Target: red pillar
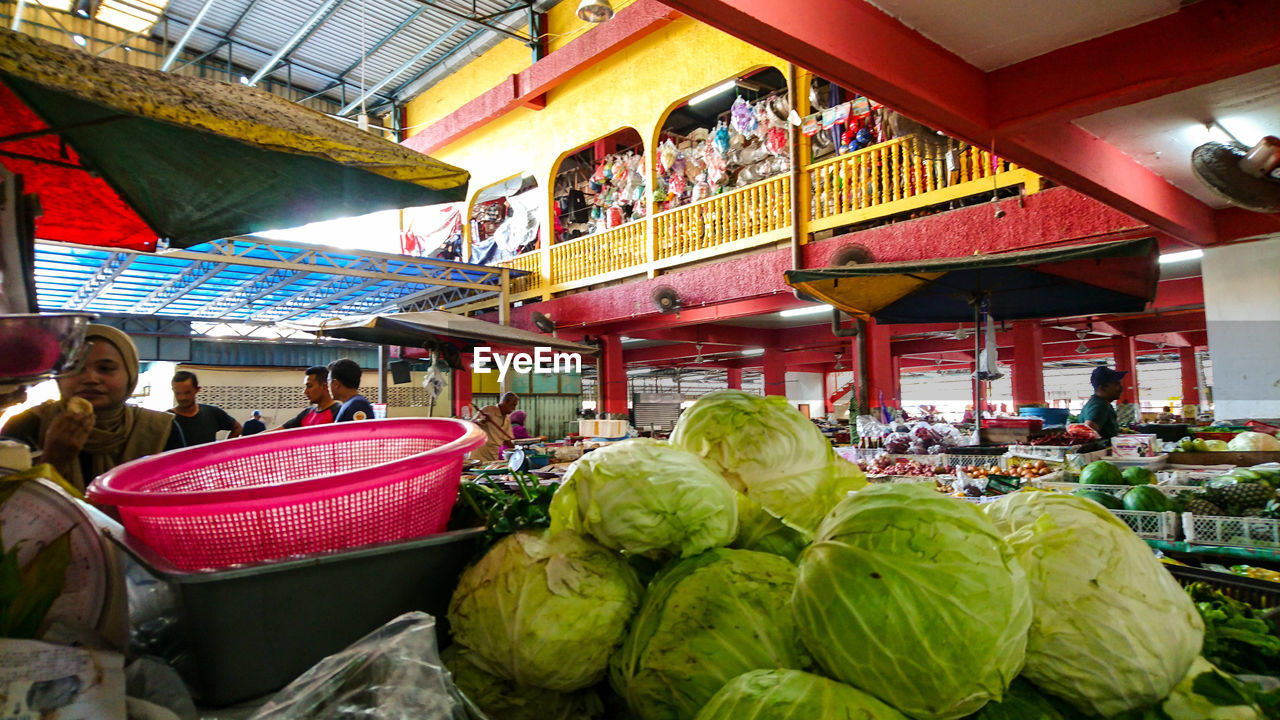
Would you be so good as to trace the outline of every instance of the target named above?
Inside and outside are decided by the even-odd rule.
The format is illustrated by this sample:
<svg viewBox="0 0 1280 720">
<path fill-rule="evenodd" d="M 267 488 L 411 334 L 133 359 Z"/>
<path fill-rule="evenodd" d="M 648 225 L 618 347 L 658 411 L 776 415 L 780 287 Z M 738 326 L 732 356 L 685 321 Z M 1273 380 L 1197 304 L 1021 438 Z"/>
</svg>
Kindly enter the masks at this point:
<svg viewBox="0 0 1280 720">
<path fill-rule="evenodd" d="M 1012 380 L 1013 403 L 1015 407 L 1032 403 L 1041 403 L 1045 401 L 1043 366 L 1043 330 L 1039 322 L 1035 321 L 1020 320 L 1013 323 L 1014 356 L 1012 366 Z"/>
<path fill-rule="evenodd" d="M 603 342 L 599 363 L 600 367 L 598 375 L 600 379 L 600 411 L 614 415 L 626 415 L 628 411 L 628 395 L 627 379 L 622 347 L 619 335 L 606 335 L 601 337 Z"/>
<path fill-rule="evenodd" d="M 1134 338 L 1125 336 L 1117 336 L 1112 338 L 1114 362 L 1116 371 L 1128 371 L 1122 382 L 1123 392 L 1118 402 L 1122 404 L 1139 404 L 1136 354 Z"/>
<path fill-rule="evenodd" d="M 452 373 L 452 393 L 453 413 L 454 417 L 461 417 L 464 409 L 472 403 L 473 379 L 470 369 L 470 354 L 464 353 L 462 357 L 463 367 L 454 369 Z"/>
<path fill-rule="evenodd" d="M 834 412 L 835 406 L 833 395 L 836 388 L 836 376 L 834 371 L 823 372 L 823 384 L 824 412 L 829 413 Z"/>
<path fill-rule="evenodd" d="M 1179 356 L 1181 373 L 1182 403 L 1184 407 L 1190 405 L 1198 407 L 1200 403 L 1197 368 L 1194 347 L 1180 347 Z"/>
<path fill-rule="evenodd" d="M 773 395 L 786 396 L 785 366 L 782 350 L 775 348 L 766 348 L 763 357 L 764 381 L 764 392 L 766 396 Z"/>
<path fill-rule="evenodd" d="M 727 385 L 728 389 L 742 390 L 742 368 L 728 368 L 726 372 L 727 374 Z"/>
<path fill-rule="evenodd" d="M 866 357 L 868 397 L 864 400 L 868 406 L 873 408 L 886 407 L 899 407 L 901 403 L 899 379 L 891 349 L 891 327 L 871 321 L 867 321 L 863 347 Z"/>
</svg>

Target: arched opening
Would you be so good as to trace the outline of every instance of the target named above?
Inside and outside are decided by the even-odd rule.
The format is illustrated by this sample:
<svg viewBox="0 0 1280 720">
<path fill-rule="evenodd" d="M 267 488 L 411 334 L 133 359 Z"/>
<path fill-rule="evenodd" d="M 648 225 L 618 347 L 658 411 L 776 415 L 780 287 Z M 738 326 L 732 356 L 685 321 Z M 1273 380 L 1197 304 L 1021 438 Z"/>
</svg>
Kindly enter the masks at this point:
<svg viewBox="0 0 1280 720">
<path fill-rule="evenodd" d="M 644 217 L 647 212 L 646 177 L 644 158 L 644 141 L 636 130 L 628 126 L 569 152 L 557 165 L 554 177 L 553 214 L 555 242 L 561 242 L 607 230 Z"/>
<path fill-rule="evenodd" d="M 544 201 L 535 177 L 523 173 L 480 189 L 473 199 L 469 213 L 470 249 L 467 261 L 478 264 L 493 264 L 536 249 L 541 228 Z"/>
<path fill-rule="evenodd" d="M 778 69 L 770 67 L 744 73 L 696 94 L 671 109 L 662 124 L 655 162 L 655 212 L 680 207 L 790 170 L 787 125 L 788 112 L 786 79 Z"/>
</svg>

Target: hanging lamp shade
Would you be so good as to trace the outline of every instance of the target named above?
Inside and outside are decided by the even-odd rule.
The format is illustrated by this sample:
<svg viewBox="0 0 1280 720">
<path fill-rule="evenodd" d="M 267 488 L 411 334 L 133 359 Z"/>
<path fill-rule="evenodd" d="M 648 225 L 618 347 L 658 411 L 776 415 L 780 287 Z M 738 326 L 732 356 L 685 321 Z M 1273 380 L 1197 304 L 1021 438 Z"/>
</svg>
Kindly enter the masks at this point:
<svg viewBox="0 0 1280 720">
<path fill-rule="evenodd" d="M 581 0 L 576 12 L 578 18 L 586 22 L 593 23 L 602 23 L 612 18 L 614 14 L 614 10 L 609 0 Z"/>
</svg>

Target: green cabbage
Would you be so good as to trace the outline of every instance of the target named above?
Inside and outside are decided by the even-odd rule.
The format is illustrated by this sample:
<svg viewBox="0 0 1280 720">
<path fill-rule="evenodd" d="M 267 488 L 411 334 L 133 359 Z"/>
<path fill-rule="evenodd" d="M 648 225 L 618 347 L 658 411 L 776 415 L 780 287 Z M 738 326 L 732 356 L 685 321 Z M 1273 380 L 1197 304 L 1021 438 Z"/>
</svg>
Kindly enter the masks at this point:
<svg viewBox="0 0 1280 720">
<path fill-rule="evenodd" d="M 608 657 L 622 640 L 629 620 L 639 603 L 642 589 L 633 571 L 622 557 L 569 530 L 551 537 L 545 532 L 522 531 L 503 539 L 461 576 L 447 613 L 455 640 L 474 652 L 471 661 L 483 670 L 518 683 L 564 692 L 580 689 L 601 680 L 606 670 Z"/>
<path fill-rule="evenodd" d="M 1020 677 L 1014 679 L 1002 700 L 990 702 L 974 715 L 970 716 L 970 720 L 1070 720 L 1082 717 L 1068 708 L 1065 714 L 1059 706 L 1061 703 L 1050 698 L 1043 694 L 1026 679 Z"/>
<path fill-rule="evenodd" d="M 1169 696 L 1157 704 L 1122 714 L 1108 720 L 1263 720 L 1265 715 L 1250 698 L 1252 691 L 1233 677 L 1223 672 L 1202 657 L 1198 657 L 1192 664 L 1186 675 L 1175 687 Z"/>
<path fill-rule="evenodd" d="M 811 662 L 797 635 L 789 604 L 796 577 L 795 567 L 782 556 L 743 550 L 715 549 L 672 565 L 653 580 L 624 644 L 610 661 L 610 683 L 640 720 L 691 720 L 708 700 L 729 680 L 749 670 L 775 668 L 805 669 Z"/>
<path fill-rule="evenodd" d="M 1072 703 L 1085 712 L 1108 717 L 1156 702 L 1168 695 L 1200 653 L 1204 627 L 1193 603 L 1140 538 L 1099 504 L 1075 496 L 1044 492 L 1021 492 L 987 505 L 984 509 L 1015 550 L 1029 580 L 1035 611 L 1028 639 L 1025 676 L 1041 688 Z"/>
<path fill-rule="evenodd" d="M 739 532 L 730 547 L 771 553 L 782 556 L 794 562 L 809 542 L 804 535 L 786 525 L 763 509 L 759 504 L 742 493 L 735 493 L 737 497 Z"/>
<path fill-rule="evenodd" d="M 1267 434 L 1249 431 L 1239 433 L 1227 443 L 1227 449 L 1231 451 L 1280 451 L 1280 440 L 1273 436 Z"/>
<path fill-rule="evenodd" d="M 593 451 L 572 464 L 550 505 L 552 534 L 566 528 L 590 535 L 607 547 L 633 554 L 661 555 L 669 552 L 685 557 L 731 543 L 738 531 L 736 494 L 715 469 L 702 458 L 663 442 L 646 439 L 632 439 Z"/>
<path fill-rule="evenodd" d="M 756 670 L 738 676 L 722 687 L 698 714 L 696 720 L 907 720 L 902 714 L 868 694 L 847 685 L 816 675 L 796 670 Z"/>
<path fill-rule="evenodd" d="M 884 484 L 863 489 L 843 501 L 823 522 L 813 544 L 801 554 L 793 605 L 802 639 L 828 675 L 873 694 L 909 716 L 922 720 L 959 718 L 976 711 L 991 700 L 999 700 L 1022 667 L 1032 609 L 1026 576 L 996 528 L 972 505 L 948 497 L 920 484 Z"/>
<path fill-rule="evenodd" d="M 570 693 L 561 693 L 525 685 L 520 685 L 491 674 L 477 667 L 473 661 L 474 653 L 455 643 L 441 653 L 441 659 L 450 672 L 454 683 L 465 696 L 488 716 L 496 720 L 587 720 L 600 717 L 604 710 L 600 697 L 590 688 Z"/>
<path fill-rule="evenodd" d="M 671 436 L 671 442 L 711 461 L 735 489 L 744 492 L 776 517 L 810 537 L 823 517 L 851 491 L 864 486 L 867 481 L 858 468 L 835 455 L 828 441 L 813 423 L 780 396 L 762 397 L 735 390 L 722 390 L 703 396 L 682 414 Z"/>
</svg>

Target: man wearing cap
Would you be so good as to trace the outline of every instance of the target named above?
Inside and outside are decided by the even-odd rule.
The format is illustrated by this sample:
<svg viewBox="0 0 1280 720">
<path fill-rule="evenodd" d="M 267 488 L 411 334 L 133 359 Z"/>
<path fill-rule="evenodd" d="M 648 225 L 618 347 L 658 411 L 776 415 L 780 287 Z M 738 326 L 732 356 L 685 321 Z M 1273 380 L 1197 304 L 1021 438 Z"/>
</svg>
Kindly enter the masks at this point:
<svg viewBox="0 0 1280 720">
<path fill-rule="evenodd" d="M 251 418 L 243 423 L 241 436 L 248 436 L 263 432 L 267 429 L 261 418 L 261 412 L 258 410 L 254 410 Z"/>
<path fill-rule="evenodd" d="M 1123 388 L 1122 381 L 1128 371 L 1117 371 L 1105 366 L 1099 366 L 1091 373 L 1091 383 L 1094 389 L 1094 394 L 1085 404 L 1079 416 L 1079 420 L 1096 430 L 1103 438 L 1112 438 L 1119 434 L 1119 426 L 1116 411 L 1111 404 L 1122 396 Z"/>
</svg>

